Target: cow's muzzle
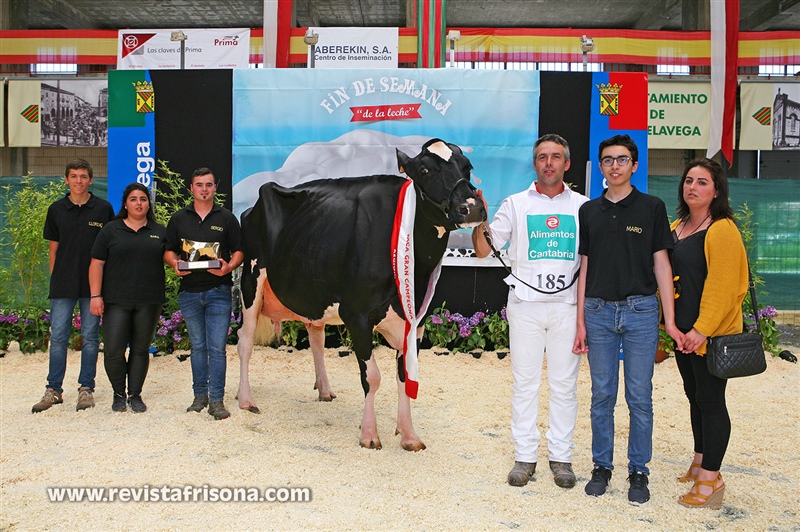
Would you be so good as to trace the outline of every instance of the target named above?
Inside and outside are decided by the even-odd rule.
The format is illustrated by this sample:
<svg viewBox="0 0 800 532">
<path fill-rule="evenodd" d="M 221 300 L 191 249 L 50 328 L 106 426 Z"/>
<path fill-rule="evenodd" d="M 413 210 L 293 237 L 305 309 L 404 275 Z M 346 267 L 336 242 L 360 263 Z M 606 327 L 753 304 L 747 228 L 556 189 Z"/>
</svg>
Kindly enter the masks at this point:
<svg viewBox="0 0 800 532">
<path fill-rule="evenodd" d="M 477 198 L 471 197 L 456 207 L 455 212 L 457 221 L 456 225 L 460 228 L 471 228 L 477 226 L 487 220 L 487 212 L 482 202 Z"/>
</svg>

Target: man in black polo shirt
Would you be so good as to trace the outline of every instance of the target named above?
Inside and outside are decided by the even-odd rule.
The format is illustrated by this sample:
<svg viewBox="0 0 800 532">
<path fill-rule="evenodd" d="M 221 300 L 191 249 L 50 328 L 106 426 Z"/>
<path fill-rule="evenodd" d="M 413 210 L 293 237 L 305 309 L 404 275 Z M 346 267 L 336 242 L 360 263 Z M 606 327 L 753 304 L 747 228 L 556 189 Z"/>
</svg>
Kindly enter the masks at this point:
<svg viewBox="0 0 800 532">
<path fill-rule="evenodd" d="M 226 346 L 232 306 L 231 298 L 232 280 L 231 272 L 240 265 L 243 259 L 240 224 L 232 213 L 216 204 L 214 200 L 217 184 L 216 178 L 208 168 L 199 168 L 193 172 L 190 187 L 194 200 L 192 204 L 176 212 L 172 217 L 167 227 L 167 250 L 163 258 L 181 278 L 178 300 L 187 328 L 191 344 L 191 362 L 193 381 L 194 401 L 186 410 L 199 412 L 209 405 L 208 413 L 218 420 L 231 416 L 223 404 L 226 370 Z M 221 262 L 221 268 L 204 270 L 183 270 L 178 268 L 179 263 L 189 258 L 183 250 L 183 244 L 185 240 L 218 244 L 218 257 Z"/>
<path fill-rule="evenodd" d="M 53 405 L 62 403 L 63 381 L 66 372 L 67 350 L 75 306 L 79 303 L 82 341 L 78 400 L 76 409 L 80 411 L 94 406 L 93 394 L 95 383 L 99 338 L 99 318 L 90 313 L 90 293 L 88 272 L 94 240 L 104 224 L 114 217 L 113 209 L 109 202 L 92 194 L 88 189 L 93 180 L 93 169 L 90 163 L 82 159 L 75 159 L 67 162 L 64 179 L 70 191 L 66 196 L 49 206 L 42 235 L 49 241 L 50 285 L 50 307 L 51 331 L 49 357 L 49 369 L 45 394 L 32 408 L 33 413 L 44 411 Z"/>
<path fill-rule="evenodd" d="M 614 442 L 614 410 L 618 391 L 620 347 L 624 358 L 625 395 L 630 414 L 628 457 L 629 503 L 640 506 L 650 500 L 647 463 L 651 460 L 653 423 L 652 386 L 655 353 L 658 340 L 659 310 L 656 289 L 660 292 L 666 329 L 681 349 L 682 335 L 675 326 L 672 272 L 667 250 L 673 246 L 664 202 L 657 198 L 640 192 L 629 183 L 638 166 L 638 147 L 628 135 L 618 135 L 601 142 L 599 149 L 600 168 L 609 186 L 600 197 L 585 203 L 579 210 L 581 270 L 578 289 L 578 332 L 573 351 L 588 354 L 592 384 L 591 410 L 593 471 L 584 491 L 590 496 L 604 495 L 612 474 Z"/>
</svg>

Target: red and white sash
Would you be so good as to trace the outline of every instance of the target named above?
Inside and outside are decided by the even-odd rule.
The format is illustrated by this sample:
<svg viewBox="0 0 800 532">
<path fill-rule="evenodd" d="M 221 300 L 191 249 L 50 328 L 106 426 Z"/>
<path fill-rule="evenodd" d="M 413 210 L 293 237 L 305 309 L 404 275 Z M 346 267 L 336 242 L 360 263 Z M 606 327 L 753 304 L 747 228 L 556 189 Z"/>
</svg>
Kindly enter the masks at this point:
<svg viewBox="0 0 800 532">
<path fill-rule="evenodd" d="M 416 209 L 416 197 L 413 181 L 409 179 L 403 186 L 399 195 L 394 221 L 392 241 L 392 261 L 395 279 L 405 321 L 403 353 L 402 357 L 405 376 L 405 387 L 406 395 L 414 400 L 417 396 L 418 386 L 417 326 L 419 322 L 425 314 L 432 298 L 441 270 L 441 259 L 429 278 L 425 297 L 419 312 L 415 314 L 414 259 L 414 245 L 413 238 Z"/>
</svg>

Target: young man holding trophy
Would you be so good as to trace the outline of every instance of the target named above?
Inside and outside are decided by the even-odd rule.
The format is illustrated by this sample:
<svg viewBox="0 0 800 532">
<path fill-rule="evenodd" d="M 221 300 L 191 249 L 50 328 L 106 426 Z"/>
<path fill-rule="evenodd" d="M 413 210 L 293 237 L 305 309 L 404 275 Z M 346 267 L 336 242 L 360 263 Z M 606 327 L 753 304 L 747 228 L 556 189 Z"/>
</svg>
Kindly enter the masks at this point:
<svg viewBox="0 0 800 532">
<path fill-rule="evenodd" d="M 226 370 L 226 347 L 232 304 L 232 271 L 240 265 L 243 259 L 240 225 L 233 213 L 215 203 L 217 181 L 210 169 L 202 167 L 194 171 L 191 179 L 190 188 L 194 201 L 173 215 L 167 227 L 167 248 L 164 259 L 181 278 L 178 300 L 190 337 L 194 400 L 186 411 L 199 412 L 208 406 L 208 413 L 218 420 L 231 416 L 223 404 Z"/>
</svg>

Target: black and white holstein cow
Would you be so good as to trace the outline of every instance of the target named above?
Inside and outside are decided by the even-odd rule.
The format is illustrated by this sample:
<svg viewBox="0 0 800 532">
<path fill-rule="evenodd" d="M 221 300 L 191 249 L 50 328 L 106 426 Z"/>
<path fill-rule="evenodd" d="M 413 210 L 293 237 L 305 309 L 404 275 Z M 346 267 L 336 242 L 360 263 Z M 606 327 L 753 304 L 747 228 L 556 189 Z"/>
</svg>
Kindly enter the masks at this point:
<svg viewBox="0 0 800 532">
<path fill-rule="evenodd" d="M 250 388 L 248 368 L 259 317 L 265 316 L 275 324 L 287 320 L 300 320 L 308 326 L 312 348 L 316 346 L 315 365 L 322 362 L 323 326 L 332 323 L 343 323 L 349 329 L 366 397 L 361 425 L 360 446 L 381 449 L 374 409 L 374 400 L 381 378 L 372 353 L 372 330 L 380 332 L 398 353 L 398 416 L 396 430 L 404 449 L 416 451 L 426 448 L 413 429 L 409 396 L 416 397 L 415 379 L 416 357 L 410 366 L 403 353 L 411 341 L 413 356 L 422 328 L 409 329 L 429 303 L 451 230 L 472 227 L 486 220 L 486 211 L 470 181 L 471 164 L 459 147 L 436 138 L 425 143 L 420 154 L 412 158 L 397 149 L 398 168 L 413 181 L 394 175 L 315 180 L 289 189 L 269 182 L 261 186 L 257 203 L 241 215 L 245 256 L 241 284 L 244 311 L 238 346 L 241 367 L 238 393 L 239 407 L 257 412 Z M 326 386 L 329 400 L 332 393 L 317 370 L 317 387 Z M 262 331 L 275 331 L 275 327 L 258 328 Z M 413 226 L 408 224 L 408 214 L 413 215 Z M 415 204 L 411 213 L 397 214 L 409 209 Z M 391 242 L 402 242 L 398 248 Z"/>
</svg>

